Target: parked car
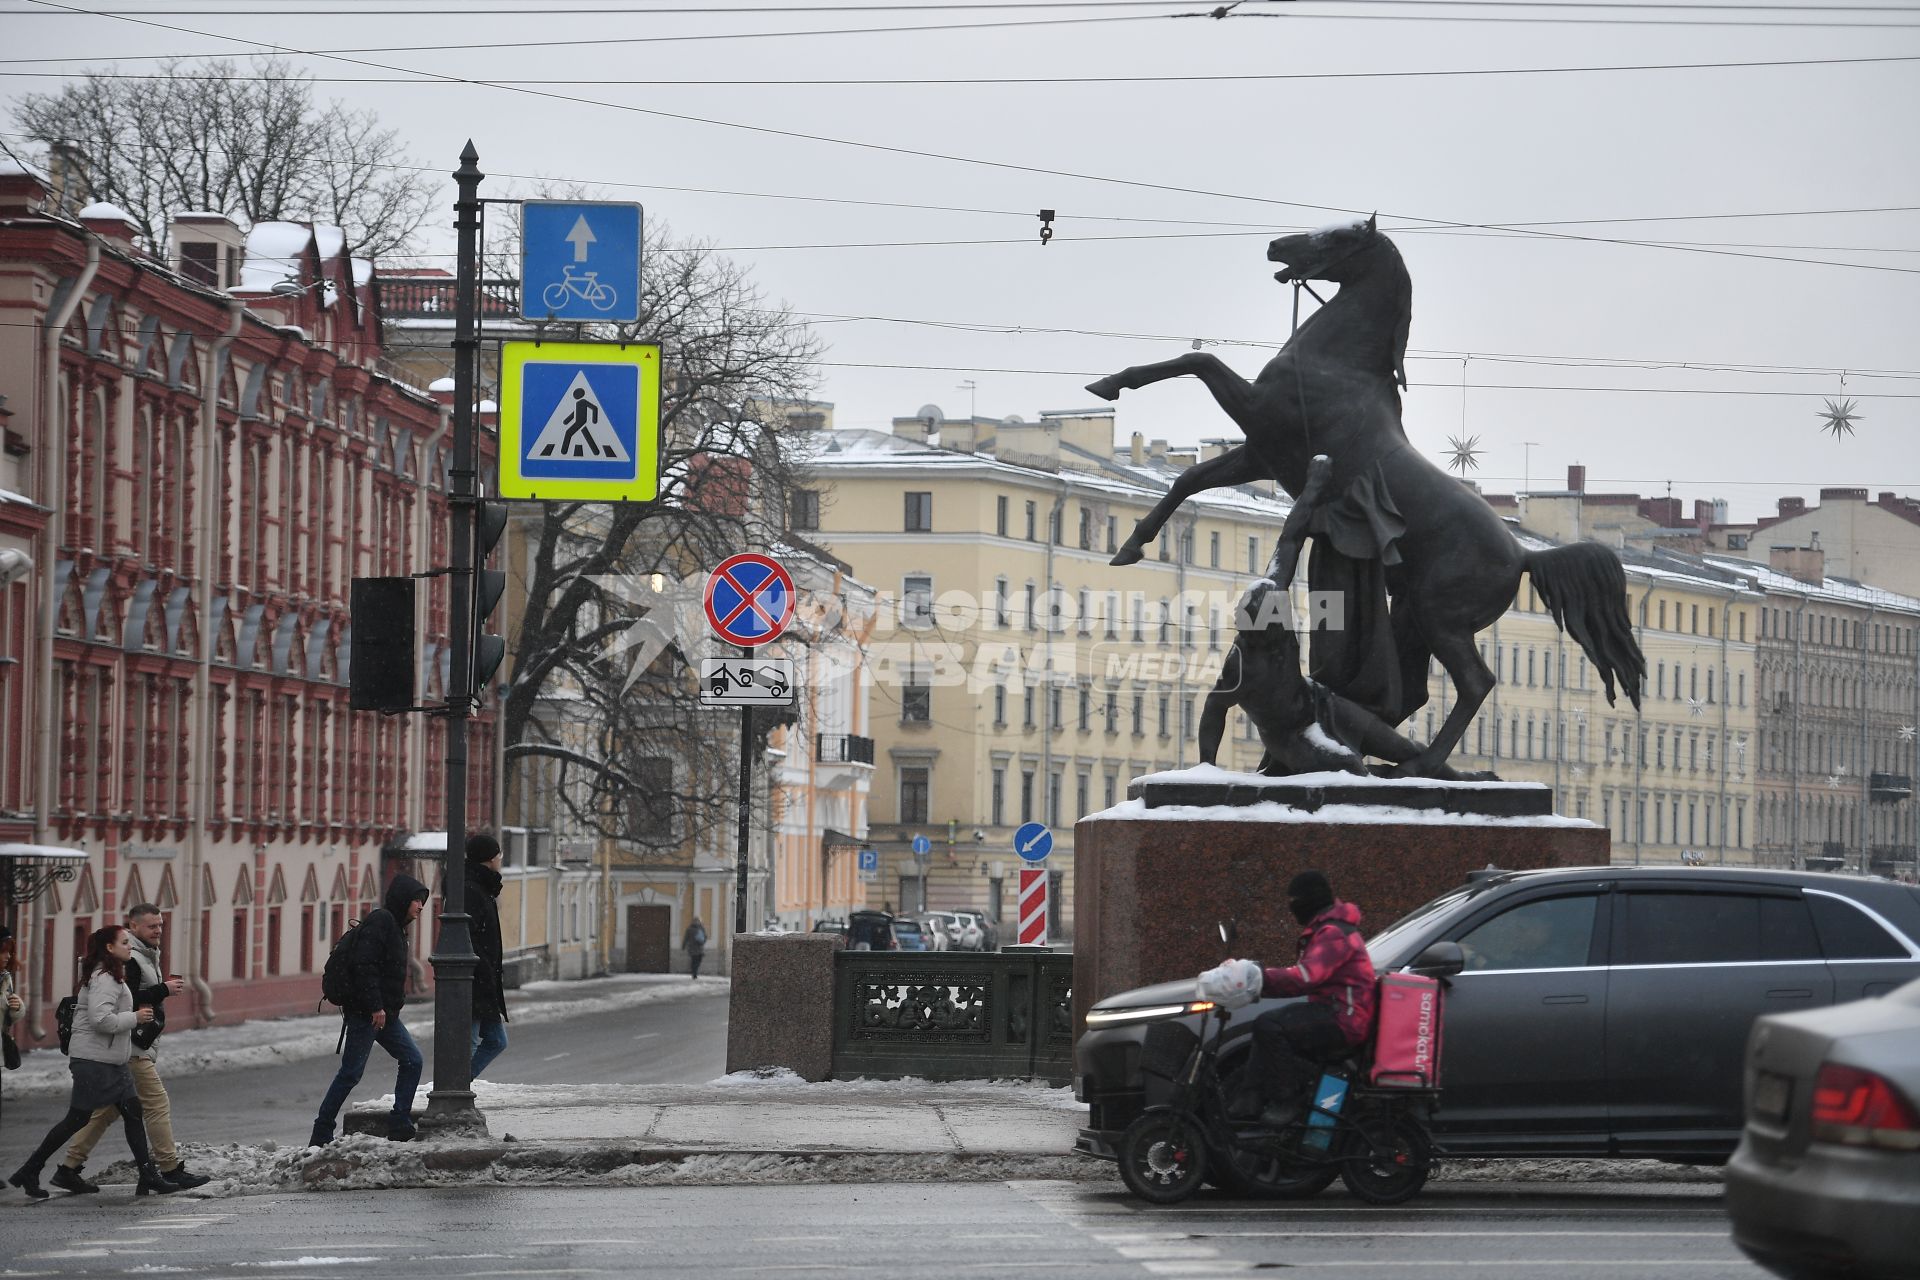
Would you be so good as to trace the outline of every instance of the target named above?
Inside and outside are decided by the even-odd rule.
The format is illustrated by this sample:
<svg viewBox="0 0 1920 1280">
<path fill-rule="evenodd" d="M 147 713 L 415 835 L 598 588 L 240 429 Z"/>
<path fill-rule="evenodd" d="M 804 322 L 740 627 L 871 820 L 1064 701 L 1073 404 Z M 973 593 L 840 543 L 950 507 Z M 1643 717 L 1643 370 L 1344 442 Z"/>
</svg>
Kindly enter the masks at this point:
<svg viewBox="0 0 1920 1280">
<path fill-rule="evenodd" d="M 906 917 L 894 917 L 890 923 L 896 950 L 916 952 L 924 952 L 930 950 L 927 938 L 916 920 Z"/>
<path fill-rule="evenodd" d="M 956 921 L 955 950 L 980 951 L 984 949 L 984 933 L 977 918 L 971 912 L 953 912 Z"/>
<path fill-rule="evenodd" d="M 963 919 L 972 922 L 973 928 L 978 934 L 978 943 L 972 949 L 986 951 L 998 951 L 998 934 L 997 925 L 986 913 L 977 911 L 962 911 L 954 913 Z"/>
<path fill-rule="evenodd" d="M 1746 1063 L 1746 1122 L 1742 1140 L 1726 1170 L 1726 1201 L 1736 1243 L 1756 1261 L 1785 1277 L 1851 1276 L 1883 1280 L 1920 1278 L 1920 980 L 1886 995 L 1825 1009 L 1762 1017 L 1751 1032 Z"/>
<path fill-rule="evenodd" d="M 1402 968 L 1435 941 L 1457 941 L 1468 961 L 1447 995 L 1436 1144 L 1453 1156 L 1616 1156 L 1719 1163 L 1732 1154 L 1742 1128 L 1741 1070 L 1748 1032 L 1759 1015 L 1820 1007 L 1886 992 L 1920 975 L 1920 890 L 1887 881 L 1816 873 L 1698 868 L 1605 867 L 1480 874 L 1370 938 L 1368 950 L 1381 973 Z M 1076 1050 L 1076 1093 L 1091 1107 L 1081 1149 L 1110 1157 L 1121 1130 L 1165 1089 L 1143 1027 L 1147 1009 L 1192 998 L 1192 978 L 1109 996 L 1095 1004 Z M 1225 1069 L 1243 1065 L 1248 1023 L 1283 1000 L 1263 1000 L 1232 1015 Z"/>
<path fill-rule="evenodd" d="M 941 951 L 956 949 L 959 932 L 959 922 L 951 912 L 928 911 L 922 914 L 919 918 L 923 932 L 928 940 L 930 950 Z"/>
<path fill-rule="evenodd" d="M 849 914 L 845 932 L 847 949 L 881 951 L 897 949 L 892 928 L 894 917 L 885 912 L 874 910 L 856 910 Z"/>
</svg>

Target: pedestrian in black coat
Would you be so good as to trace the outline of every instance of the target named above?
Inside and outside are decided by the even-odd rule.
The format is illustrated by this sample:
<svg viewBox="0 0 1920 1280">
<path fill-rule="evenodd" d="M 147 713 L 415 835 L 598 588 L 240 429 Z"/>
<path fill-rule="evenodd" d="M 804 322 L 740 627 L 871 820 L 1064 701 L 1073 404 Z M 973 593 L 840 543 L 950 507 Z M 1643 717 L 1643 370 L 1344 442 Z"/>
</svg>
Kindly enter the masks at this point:
<svg viewBox="0 0 1920 1280">
<path fill-rule="evenodd" d="M 501 846 L 492 834 L 481 832 L 467 838 L 466 904 L 473 949 L 478 957 L 472 989 L 472 1051 L 471 1078 L 476 1078 L 507 1046 L 503 945 L 497 900 L 503 886 Z"/>
<path fill-rule="evenodd" d="M 324 1098 L 310 1137 L 310 1145 L 321 1147 L 333 1139 L 337 1114 L 362 1076 L 373 1045 L 377 1043 L 396 1060 L 395 1104 L 389 1120 L 388 1137 L 399 1142 L 413 1139 L 412 1105 L 423 1069 L 423 1057 L 402 1021 L 409 956 L 406 928 L 419 918 L 431 893 L 423 883 L 404 873 L 396 875 L 387 887 L 382 906 L 373 910 L 358 926 L 352 941 L 352 994 L 344 1010 L 344 1047 L 341 1064 Z"/>
</svg>

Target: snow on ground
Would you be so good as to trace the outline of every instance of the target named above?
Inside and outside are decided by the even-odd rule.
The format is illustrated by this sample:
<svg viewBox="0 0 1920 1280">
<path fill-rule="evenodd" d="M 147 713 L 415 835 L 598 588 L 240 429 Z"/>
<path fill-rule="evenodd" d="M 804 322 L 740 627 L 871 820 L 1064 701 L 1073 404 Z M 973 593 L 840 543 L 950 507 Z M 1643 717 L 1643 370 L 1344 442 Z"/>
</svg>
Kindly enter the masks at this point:
<svg viewBox="0 0 1920 1280">
<path fill-rule="evenodd" d="M 1087 816 L 1084 820 L 1232 821 L 1280 823 L 1385 824 L 1450 826 L 1529 827 L 1593 827 L 1592 821 L 1553 814 L 1513 817 L 1450 814 L 1442 811 L 1414 809 L 1389 805 L 1326 805 L 1312 812 L 1271 801 L 1239 806 L 1162 806 L 1149 809 L 1143 800 L 1132 799 Z"/>
<path fill-rule="evenodd" d="M 1544 784 L 1512 781 L 1454 780 L 1427 778 L 1404 778 L 1352 774 L 1340 771 L 1328 771 L 1279 777 L 1227 770 L 1216 765 L 1201 764 L 1181 769 L 1159 771 L 1138 776 L 1133 781 L 1137 783 L 1175 783 L 1229 784 L 1262 787 L 1292 786 L 1298 787 L 1362 786 L 1379 788 L 1388 793 L 1395 788 L 1452 789 L 1543 790 Z M 1328 738 L 1326 742 L 1337 748 L 1339 744 Z"/>
<path fill-rule="evenodd" d="M 341 1021 L 337 1012 L 315 1016 L 259 1020 L 202 1029 L 169 1030 L 160 1042 L 159 1065 L 163 1076 L 238 1069 L 311 1059 L 332 1054 L 338 1045 Z M 513 1026 L 533 1025 L 561 1019 L 616 1011 L 657 1002 L 725 996 L 731 989 L 727 979 L 702 979 L 696 983 L 681 975 L 625 975 L 609 979 L 528 983 L 520 990 L 536 999 L 517 1000 L 509 993 L 509 1017 Z M 71 1083 L 67 1060 L 52 1043 L 25 1056 L 21 1069 L 8 1073 L 3 1085 L 10 1097 L 45 1097 L 67 1093 Z M 433 1039 L 431 1002 L 413 1006 L 406 1021 L 416 1040 L 424 1045 Z"/>
</svg>

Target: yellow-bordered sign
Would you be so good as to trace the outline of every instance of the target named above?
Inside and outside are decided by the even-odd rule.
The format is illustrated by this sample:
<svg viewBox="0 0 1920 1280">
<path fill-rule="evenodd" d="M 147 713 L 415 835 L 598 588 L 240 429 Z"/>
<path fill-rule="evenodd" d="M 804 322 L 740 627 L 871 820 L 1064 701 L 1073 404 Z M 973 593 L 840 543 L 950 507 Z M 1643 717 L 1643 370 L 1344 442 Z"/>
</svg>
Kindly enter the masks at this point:
<svg viewBox="0 0 1920 1280">
<path fill-rule="evenodd" d="M 659 495 L 659 394 L 660 348 L 657 343 L 503 342 L 501 374 L 499 495 L 506 498 L 602 501 L 651 501 Z"/>
</svg>

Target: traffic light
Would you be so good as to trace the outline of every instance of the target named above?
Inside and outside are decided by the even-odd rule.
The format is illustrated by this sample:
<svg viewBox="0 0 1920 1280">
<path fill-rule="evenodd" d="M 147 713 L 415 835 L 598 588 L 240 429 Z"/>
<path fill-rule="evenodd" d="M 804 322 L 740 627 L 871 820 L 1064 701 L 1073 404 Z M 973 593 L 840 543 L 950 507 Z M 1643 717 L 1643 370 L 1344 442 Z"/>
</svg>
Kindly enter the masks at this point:
<svg viewBox="0 0 1920 1280">
<path fill-rule="evenodd" d="M 415 698 L 415 579 L 405 577 L 353 578 L 350 593 L 351 644 L 348 677 L 351 709 L 397 712 L 413 709 Z"/>
<path fill-rule="evenodd" d="M 486 621 L 500 602 L 506 588 L 506 572 L 484 567 L 491 552 L 504 533 L 508 515 L 507 504 L 498 501 L 482 500 L 475 505 L 474 524 L 474 575 L 472 672 L 471 687 L 476 696 L 481 693 L 501 665 L 505 654 L 505 641 L 501 636 L 484 631 Z"/>
</svg>

